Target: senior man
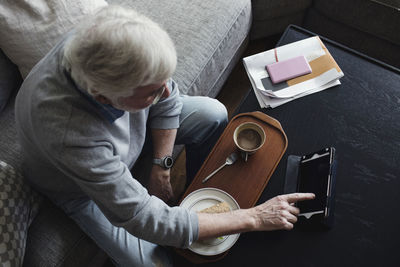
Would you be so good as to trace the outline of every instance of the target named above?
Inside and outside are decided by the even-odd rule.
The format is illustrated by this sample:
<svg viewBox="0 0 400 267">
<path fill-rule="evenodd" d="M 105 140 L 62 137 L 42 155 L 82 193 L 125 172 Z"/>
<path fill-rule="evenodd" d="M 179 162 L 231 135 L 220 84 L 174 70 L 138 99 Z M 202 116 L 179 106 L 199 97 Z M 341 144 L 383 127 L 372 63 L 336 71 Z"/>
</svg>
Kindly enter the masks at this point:
<svg viewBox="0 0 400 267">
<path fill-rule="evenodd" d="M 44 194 L 65 211 L 113 260 L 117 266 L 151 266 L 160 264 L 169 265 L 169 256 L 159 244 L 185 248 L 196 240 L 240 232 L 282 229 L 291 229 L 296 221 L 299 210 L 291 204 L 297 201 L 313 198 L 313 194 L 295 194 L 276 197 L 254 208 L 219 214 L 198 214 L 179 207 L 171 207 L 164 203 L 172 197 L 170 179 L 171 155 L 174 143 L 186 144 L 189 176 L 193 177 L 205 156 L 197 153 L 197 148 L 202 147 L 202 152 L 212 146 L 227 123 L 226 108 L 214 98 L 179 96 L 178 86 L 170 77 L 175 69 L 177 60 L 174 46 L 167 33 L 154 22 L 132 10 L 114 6 L 104 8 L 71 31 L 35 66 L 22 85 L 16 100 L 16 117 L 18 131 L 24 155 L 24 175 L 32 186 Z M 154 162 L 146 189 L 132 175 L 130 171 L 142 151 L 144 144 L 150 140 L 153 147 Z"/>
</svg>

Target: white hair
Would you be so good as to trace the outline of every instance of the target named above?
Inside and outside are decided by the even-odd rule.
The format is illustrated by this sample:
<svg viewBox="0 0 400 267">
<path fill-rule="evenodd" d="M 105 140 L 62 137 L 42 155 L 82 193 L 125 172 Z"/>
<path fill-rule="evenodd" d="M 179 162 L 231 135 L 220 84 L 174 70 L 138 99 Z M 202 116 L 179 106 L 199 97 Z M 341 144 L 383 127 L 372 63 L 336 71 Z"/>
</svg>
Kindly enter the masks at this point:
<svg viewBox="0 0 400 267">
<path fill-rule="evenodd" d="M 64 55 L 63 64 L 70 69 L 73 79 L 91 95 L 101 94 L 107 97 L 126 96 L 132 95 L 134 89 L 138 87 L 162 82 L 169 78 L 175 70 L 177 62 L 176 50 L 172 41 L 166 31 L 153 21 L 131 9 L 115 6 L 108 6 L 101 9 L 95 14 L 77 26 L 73 35 L 67 42 L 64 48 Z"/>
</svg>

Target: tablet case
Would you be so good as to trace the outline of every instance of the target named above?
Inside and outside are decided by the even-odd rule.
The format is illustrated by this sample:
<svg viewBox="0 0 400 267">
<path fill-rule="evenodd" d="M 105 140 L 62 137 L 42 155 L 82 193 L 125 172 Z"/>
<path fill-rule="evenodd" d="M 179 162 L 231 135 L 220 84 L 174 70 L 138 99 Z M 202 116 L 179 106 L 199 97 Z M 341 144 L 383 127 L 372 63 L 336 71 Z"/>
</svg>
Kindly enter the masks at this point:
<svg viewBox="0 0 400 267">
<path fill-rule="evenodd" d="M 336 169 L 337 163 L 335 149 L 334 151 L 333 158 L 333 162 L 330 169 L 331 175 L 330 195 L 327 200 L 328 214 L 325 218 L 323 214 L 316 214 L 307 219 L 305 217 L 301 216 L 298 217 L 298 221 L 295 225 L 295 227 L 311 230 L 317 230 L 322 228 L 329 229 L 333 227 L 334 219 L 335 200 L 336 174 Z M 297 183 L 299 175 L 299 171 L 301 156 L 289 155 L 288 157 L 287 164 L 285 180 L 284 191 L 285 194 L 294 193 L 297 191 Z"/>
</svg>

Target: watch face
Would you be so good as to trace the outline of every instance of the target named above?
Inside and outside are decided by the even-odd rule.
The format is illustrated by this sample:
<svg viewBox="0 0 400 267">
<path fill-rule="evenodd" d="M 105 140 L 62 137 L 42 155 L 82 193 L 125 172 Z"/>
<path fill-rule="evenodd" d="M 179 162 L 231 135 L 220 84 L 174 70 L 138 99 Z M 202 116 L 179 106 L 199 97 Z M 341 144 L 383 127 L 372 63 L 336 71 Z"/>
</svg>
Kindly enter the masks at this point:
<svg viewBox="0 0 400 267">
<path fill-rule="evenodd" d="M 168 156 L 166 157 L 165 157 L 163 162 L 166 169 L 167 168 L 171 168 L 173 164 L 173 158 L 169 156 Z"/>
</svg>

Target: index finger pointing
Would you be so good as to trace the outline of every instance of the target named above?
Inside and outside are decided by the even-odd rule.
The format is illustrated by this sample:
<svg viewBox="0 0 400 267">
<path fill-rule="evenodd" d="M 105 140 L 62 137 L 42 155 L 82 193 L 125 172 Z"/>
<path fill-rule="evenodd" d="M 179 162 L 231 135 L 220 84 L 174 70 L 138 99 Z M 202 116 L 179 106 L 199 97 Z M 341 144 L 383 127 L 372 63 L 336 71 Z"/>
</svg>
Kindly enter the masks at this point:
<svg viewBox="0 0 400 267">
<path fill-rule="evenodd" d="M 292 194 L 283 195 L 282 197 L 286 199 L 288 203 L 294 203 L 299 201 L 310 200 L 315 198 L 315 194 L 313 193 L 290 193 Z"/>
</svg>

